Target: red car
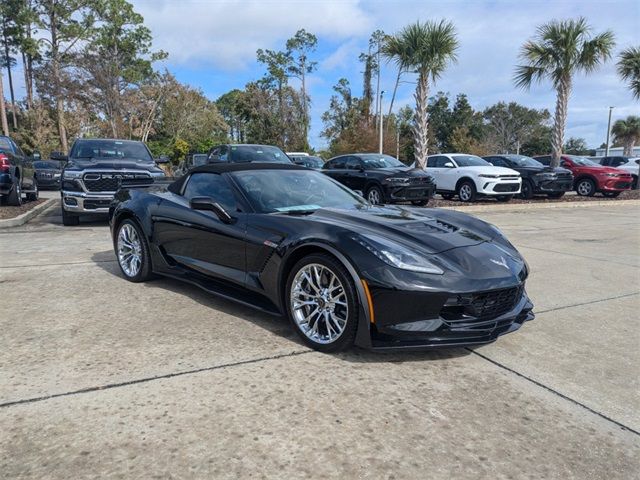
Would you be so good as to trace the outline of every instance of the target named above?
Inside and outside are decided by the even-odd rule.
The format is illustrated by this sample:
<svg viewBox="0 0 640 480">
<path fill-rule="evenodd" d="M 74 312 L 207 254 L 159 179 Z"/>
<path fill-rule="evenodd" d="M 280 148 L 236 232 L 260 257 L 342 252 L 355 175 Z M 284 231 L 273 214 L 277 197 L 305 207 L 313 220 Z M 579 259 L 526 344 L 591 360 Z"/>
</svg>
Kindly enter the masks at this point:
<svg viewBox="0 0 640 480">
<path fill-rule="evenodd" d="M 574 189 L 578 195 L 585 196 L 592 196 L 597 192 L 601 192 L 604 196 L 611 197 L 617 197 L 623 191 L 630 189 L 633 181 L 632 176 L 624 170 L 603 166 L 591 160 L 584 157 L 572 155 L 562 155 L 560 165 L 562 167 L 570 170 L 574 177 Z M 551 155 L 533 157 L 544 165 L 550 165 Z"/>
</svg>

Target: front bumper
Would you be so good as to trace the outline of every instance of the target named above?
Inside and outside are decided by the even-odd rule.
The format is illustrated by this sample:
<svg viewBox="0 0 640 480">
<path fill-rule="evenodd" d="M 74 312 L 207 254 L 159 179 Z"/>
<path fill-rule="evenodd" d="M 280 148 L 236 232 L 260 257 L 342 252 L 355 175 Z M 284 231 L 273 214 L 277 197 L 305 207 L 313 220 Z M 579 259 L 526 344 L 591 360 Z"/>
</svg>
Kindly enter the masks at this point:
<svg viewBox="0 0 640 480">
<path fill-rule="evenodd" d="M 435 184 L 427 184 L 429 185 L 411 186 L 397 186 L 389 185 L 385 186 L 385 192 L 387 199 L 391 202 L 398 202 L 419 201 L 431 199 L 435 193 Z"/>
<path fill-rule="evenodd" d="M 86 214 L 107 214 L 109 211 L 109 207 L 114 197 L 114 193 L 90 193 L 61 190 L 62 203 L 64 210 L 71 213 Z"/>
<path fill-rule="evenodd" d="M 503 181 L 483 178 L 479 180 L 480 185 L 477 189 L 477 193 L 483 195 L 514 195 L 520 193 L 521 189 L 521 180 L 515 181 L 512 180 L 508 181 Z"/>
<path fill-rule="evenodd" d="M 374 350 L 387 351 L 400 350 L 429 349 L 437 347 L 459 347 L 479 345 L 493 342 L 500 336 L 516 331 L 526 322 L 534 319 L 533 305 L 521 284 L 519 296 L 508 310 L 494 317 L 480 318 L 469 316 L 453 319 L 443 313 L 443 307 L 451 295 L 439 293 L 428 294 L 412 292 L 396 292 L 396 296 L 389 292 L 382 295 L 373 288 L 373 307 L 375 312 L 383 312 L 391 308 L 396 312 L 391 317 L 383 315 L 375 317 L 377 323 L 371 324 L 371 343 L 368 347 Z M 401 318 L 405 315 L 413 321 L 394 323 L 395 319 Z M 424 308 L 424 316 L 415 315 L 421 304 Z M 426 300 L 430 294 L 432 301 Z"/>
<path fill-rule="evenodd" d="M 543 180 L 534 185 L 534 191 L 537 193 L 546 193 L 567 192 L 573 189 L 573 181 L 572 177 L 567 179 Z"/>
<path fill-rule="evenodd" d="M 632 176 L 625 177 L 620 177 L 609 177 L 605 179 L 599 179 L 599 184 L 598 189 L 601 191 L 619 191 L 630 190 L 632 183 Z"/>
</svg>

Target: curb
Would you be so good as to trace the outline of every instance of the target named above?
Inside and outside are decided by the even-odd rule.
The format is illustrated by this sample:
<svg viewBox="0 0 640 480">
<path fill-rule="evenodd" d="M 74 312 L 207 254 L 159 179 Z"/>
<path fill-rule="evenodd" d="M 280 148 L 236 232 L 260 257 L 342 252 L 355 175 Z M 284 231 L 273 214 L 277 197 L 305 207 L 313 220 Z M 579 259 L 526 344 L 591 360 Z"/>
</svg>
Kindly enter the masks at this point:
<svg viewBox="0 0 640 480">
<path fill-rule="evenodd" d="M 0 229 L 13 227 L 22 225 L 26 223 L 41 213 L 46 209 L 52 206 L 52 205 L 59 200 L 56 198 L 51 198 L 30 210 L 16 217 L 7 219 L 0 220 Z"/>
<path fill-rule="evenodd" d="M 545 209 L 572 208 L 607 206 L 626 206 L 635 205 L 640 206 L 640 199 L 630 199 L 628 200 L 589 201 L 566 202 L 517 204 L 509 205 L 489 205 L 460 207 L 450 206 L 434 207 L 437 208 L 453 210 L 463 212 L 502 212 Z"/>
</svg>

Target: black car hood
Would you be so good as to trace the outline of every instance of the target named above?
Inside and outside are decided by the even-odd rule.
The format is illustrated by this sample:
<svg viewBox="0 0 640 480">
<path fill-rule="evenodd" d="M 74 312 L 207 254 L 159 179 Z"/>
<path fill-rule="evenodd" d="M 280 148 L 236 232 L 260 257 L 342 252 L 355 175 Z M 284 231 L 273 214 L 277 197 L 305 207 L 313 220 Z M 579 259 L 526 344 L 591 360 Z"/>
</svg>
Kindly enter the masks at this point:
<svg viewBox="0 0 640 480">
<path fill-rule="evenodd" d="M 559 167 L 553 168 L 549 166 L 542 166 L 538 167 L 534 166 L 527 166 L 523 167 L 517 167 L 513 169 L 523 172 L 521 171 L 527 171 L 533 173 L 549 173 L 547 172 L 559 174 L 568 173 L 571 172 L 567 170 Z"/>
<path fill-rule="evenodd" d="M 390 167 L 388 168 L 381 168 L 366 170 L 367 173 L 373 173 L 380 174 L 388 176 L 394 175 L 403 177 L 404 176 L 414 177 L 421 176 L 429 176 L 424 170 L 415 168 L 405 167 Z"/>
<path fill-rule="evenodd" d="M 492 239 L 496 234 L 487 224 L 473 217 L 451 211 L 431 209 L 412 209 L 400 207 L 376 207 L 357 209 L 321 209 L 304 218 L 310 221 L 319 221 L 342 227 L 360 234 L 375 234 L 406 245 L 430 254 L 439 253 L 456 248 L 477 245 Z"/>
<path fill-rule="evenodd" d="M 130 159 L 126 158 L 120 159 L 103 158 L 81 159 L 72 159 L 67 164 L 65 169 L 81 170 L 90 169 L 124 170 L 135 170 L 152 171 L 159 170 L 155 163 L 152 161 L 137 159 Z"/>
</svg>

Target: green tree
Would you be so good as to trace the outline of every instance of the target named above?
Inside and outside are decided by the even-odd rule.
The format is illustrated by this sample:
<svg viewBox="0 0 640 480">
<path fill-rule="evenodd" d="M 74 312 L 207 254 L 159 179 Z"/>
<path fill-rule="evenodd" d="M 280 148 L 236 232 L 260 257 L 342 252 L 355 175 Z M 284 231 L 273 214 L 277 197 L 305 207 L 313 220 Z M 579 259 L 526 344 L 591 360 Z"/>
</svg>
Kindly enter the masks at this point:
<svg viewBox="0 0 640 480">
<path fill-rule="evenodd" d="M 633 156 L 633 152 L 635 144 L 640 141 L 640 117 L 631 115 L 624 119 L 617 120 L 612 127 L 612 132 L 614 136 L 614 142 L 620 142 L 623 146 L 623 155 L 628 156 Z"/>
<path fill-rule="evenodd" d="M 282 52 L 271 50 L 264 50 L 260 49 L 256 51 L 258 62 L 264 64 L 267 68 L 267 74 L 264 76 L 266 81 L 274 84 L 277 94 L 277 105 L 279 120 L 283 128 L 282 138 L 280 143 L 284 145 L 286 141 L 284 127 L 285 121 L 285 105 L 284 90 L 288 83 L 288 75 L 287 71 L 292 62 L 291 52 Z"/>
<path fill-rule="evenodd" d="M 386 36 L 382 49 L 382 53 L 389 61 L 393 60 L 396 65 L 397 73 L 389 109 L 389 115 L 391 114 L 400 82 L 402 77 L 409 70 L 409 52 L 408 45 L 402 42 L 398 36 L 393 35 L 389 36 Z"/>
<path fill-rule="evenodd" d="M 483 112 L 487 141 L 495 151 L 503 153 L 516 152 L 526 143 L 530 141 L 542 126 L 546 125 L 550 118 L 550 113 L 546 110 L 531 109 L 514 102 L 507 103 L 500 102 L 487 108 Z"/>
<path fill-rule="evenodd" d="M 309 112 L 308 104 L 309 102 L 306 85 L 306 81 L 307 75 L 313 73 L 317 67 L 317 62 L 310 59 L 309 56 L 315 51 L 317 44 L 317 37 L 303 29 L 297 31 L 295 35 L 286 42 L 287 51 L 292 60 L 288 67 L 288 73 L 301 81 L 301 92 L 303 111 L 304 145 L 306 150 L 308 148 Z"/>
<path fill-rule="evenodd" d="M 418 73 L 418 82 L 415 95 L 416 102 L 415 141 L 415 155 L 417 164 L 421 167 L 425 166 L 428 153 L 428 103 L 429 83 L 436 81 L 451 61 L 455 61 L 458 44 L 453 24 L 444 20 L 437 22 L 416 23 L 406 27 L 397 35 L 398 41 L 405 45 L 403 50 L 407 52 L 407 67 Z"/>
<path fill-rule="evenodd" d="M 627 82 L 635 99 L 640 99 L 640 47 L 629 47 L 621 52 L 619 58 L 617 65 L 617 69 L 618 73 L 623 80 Z"/>
<path fill-rule="evenodd" d="M 581 138 L 570 137 L 567 141 L 563 147 L 563 151 L 568 154 L 577 155 L 589 155 L 590 150 L 587 145 L 586 140 Z"/>
<path fill-rule="evenodd" d="M 552 166 L 558 167 L 562 151 L 567 115 L 567 109 L 574 75 L 579 72 L 590 73 L 609 58 L 615 43 L 613 34 L 610 30 L 592 36 L 592 29 L 583 17 L 576 20 L 554 21 L 540 26 L 535 37 L 523 45 L 520 55 L 525 64 L 517 66 L 514 81 L 518 87 L 529 89 L 533 83 L 548 79 L 552 82 L 557 94 L 555 111 L 552 143 Z"/>
<path fill-rule="evenodd" d="M 124 115 L 123 97 L 127 89 L 138 86 L 151 79 L 153 75 L 152 62 L 167 57 L 164 52 L 151 52 L 152 39 L 150 30 L 143 24 L 143 17 L 134 11 L 133 6 L 125 0 L 100 0 L 93 2 L 92 11 L 95 17 L 95 25 L 92 29 L 90 38 L 83 50 L 81 58 L 81 64 L 87 76 L 86 84 L 92 89 L 91 94 L 94 100 L 100 107 L 108 122 L 113 136 L 117 138 L 123 136 L 126 130 Z"/>
</svg>

